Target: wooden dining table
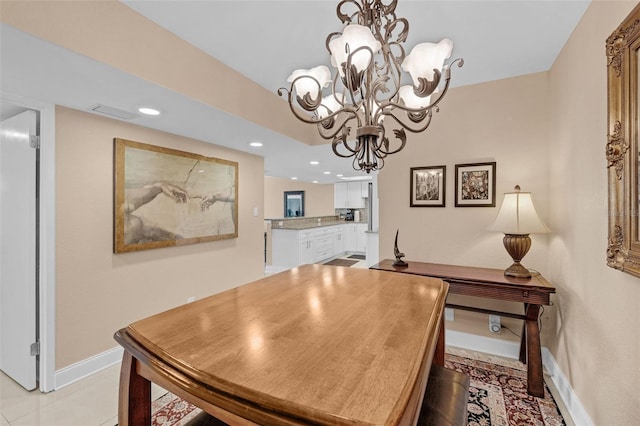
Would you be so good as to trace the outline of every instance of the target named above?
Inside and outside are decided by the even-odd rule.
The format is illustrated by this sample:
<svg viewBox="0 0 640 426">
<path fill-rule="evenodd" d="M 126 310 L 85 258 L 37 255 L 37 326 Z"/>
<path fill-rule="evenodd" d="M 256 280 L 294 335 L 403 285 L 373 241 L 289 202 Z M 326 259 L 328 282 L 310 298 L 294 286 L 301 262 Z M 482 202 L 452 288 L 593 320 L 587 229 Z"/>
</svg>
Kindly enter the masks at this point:
<svg viewBox="0 0 640 426">
<path fill-rule="evenodd" d="M 119 426 L 149 425 L 151 421 L 151 382 L 156 383 L 227 424 L 293 425 L 308 424 L 333 425 L 415 425 L 437 347 L 442 359 L 444 349 L 443 316 L 448 284 L 439 279 L 381 271 L 314 264 L 301 266 L 137 321 L 118 331 L 114 337 L 125 349 L 121 369 L 119 399 Z"/>
</svg>

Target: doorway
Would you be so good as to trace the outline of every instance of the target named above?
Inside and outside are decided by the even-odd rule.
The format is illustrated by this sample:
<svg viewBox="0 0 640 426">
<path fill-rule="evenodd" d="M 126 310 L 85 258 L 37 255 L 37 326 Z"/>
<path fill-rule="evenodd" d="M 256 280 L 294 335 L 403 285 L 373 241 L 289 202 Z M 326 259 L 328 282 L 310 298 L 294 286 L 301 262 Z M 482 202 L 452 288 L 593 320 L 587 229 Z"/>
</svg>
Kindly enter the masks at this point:
<svg viewBox="0 0 640 426">
<path fill-rule="evenodd" d="M 7 374 L 28 390 L 38 388 L 45 393 L 55 389 L 55 167 L 55 106 L 0 93 L 0 172 L 1 176 L 0 223 L 1 244 L 0 297 L 0 365 Z"/>
</svg>

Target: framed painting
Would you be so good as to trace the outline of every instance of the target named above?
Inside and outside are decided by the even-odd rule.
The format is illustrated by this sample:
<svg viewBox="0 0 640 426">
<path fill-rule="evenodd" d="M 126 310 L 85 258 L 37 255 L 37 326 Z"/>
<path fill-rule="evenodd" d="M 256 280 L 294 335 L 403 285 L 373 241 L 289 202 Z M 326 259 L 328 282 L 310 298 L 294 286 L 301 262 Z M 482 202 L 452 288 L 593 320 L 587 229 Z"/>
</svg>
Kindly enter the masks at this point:
<svg viewBox="0 0 640 426">
<path fill-rule="evenodd" d="M 410 207 L 445 207 L 446 170 L 446 166 L 442 166 L 414 167 L 410 169 Z"/>
<path fill-rule="evenodd" d="M 489 162 L 485 163 L 465 164 L 455 165 L 455 207 L 495 207 L 496 167 L 496 162 Z"/>
<path fill-rule="evenodd" d="M 234 162 L 127 140 L 114 138 L 114 253 L 120 253 L 234 238 L 238 237 L 238 163 Z"/>
</svg>

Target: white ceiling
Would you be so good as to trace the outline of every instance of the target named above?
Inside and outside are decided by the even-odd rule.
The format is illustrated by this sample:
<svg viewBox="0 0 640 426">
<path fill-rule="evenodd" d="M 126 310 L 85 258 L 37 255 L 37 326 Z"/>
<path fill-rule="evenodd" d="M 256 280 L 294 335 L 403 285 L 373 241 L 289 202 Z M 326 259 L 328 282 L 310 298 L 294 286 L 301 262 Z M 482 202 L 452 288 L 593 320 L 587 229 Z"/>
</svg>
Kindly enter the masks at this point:
<svg viewBox="0 0 640 426">
<path fill-rule="evenodd" d="M 287 178 L 295 176 L 304 181 L 335 182 L 337 172 L 349 176 L 360 175 L 351 169 L 351 160 L 334 157 L 329 145 L 310 147 L 284 136 L 215 109 L 209 106 L 29 35 L 3 24 L 0 28 L 0 88 L 3 94 L 19 95 L 82 110 L 101 104 L 132 112 L 140 105 L 152 105 L 164 112 L 160 117 L 134 117 L 133 123 L 265 156 L 265 174 Z M 337 0 L 231 0 L 170 1 L 166 0 L 121 0 L 126 5 L 273 92 L 284 85 L 288 76 L 293 69 L 329 64 L 325 41 L 327 35 L 342 28 L 335 14 Z M 407 51 L 420 41 L 437 41 L 446 36 L 454 41 L 453 58 L 464 57 L 464 67 L 452 69 L 452 87 L 461 86 L 548 70 L 588 6 L 589 1 L 579 0 L 502 0 L 434 1 L 400 0 L 395 14 L 409 20 L 409 36 L 405 46 Z M 248 142 L 262 140 L 264 147 L 257 149 L 249 147 Z M 10 103 L 2 101 L 2 116 L 6 116 Z M 320 161 L 318 166 L 309 165 L 310 160 Z"/>
</svg>

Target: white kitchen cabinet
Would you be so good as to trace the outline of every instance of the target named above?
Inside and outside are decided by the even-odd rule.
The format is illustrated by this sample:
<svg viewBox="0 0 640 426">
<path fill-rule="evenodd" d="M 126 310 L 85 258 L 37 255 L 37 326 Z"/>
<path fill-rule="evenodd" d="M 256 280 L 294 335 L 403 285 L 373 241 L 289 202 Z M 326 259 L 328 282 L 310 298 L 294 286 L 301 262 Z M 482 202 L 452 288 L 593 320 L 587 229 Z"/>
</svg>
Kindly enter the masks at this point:
<svg viewBox="0 0 640 426">
<path fill-rule="evenodd" d="M 304 264 L 317 263 L 336 256 L 345 252 L 344 241 L 344 225 L 336 225 L 302 230 L 280 229 L 272 229 L 272 265 L 278 267 L 284 267 L 289 268 Z"/>
<path fill-rule="evenodd" d="M 335 255 L 337 255 L 346 252 L 345 245 L 345 225 L 340 225 L 335 227 L 334 237 L 333 241 L 334 241 L 333 251 Z"/>
<path fill-rule="evenodd" d="M 314 262 L 315 254 L 315 249 L 314 245 L 313 236 L 311 233 L 307 232 L 298 231 L 299 233 L 298 241 L 299 245 L 297 265 L 308 264 Z"/>
<path fill-rule="evenodd" d="M 347 208 L 348 200 L 348 187 L 346 182 L 344 183 L 338 183 L 334 184 L 334 208 Z"/>
<path fill-rule="evenodd" d="M 366 236 L 367 224 L 352 223 L 352 224 L 345 224 L 345 252 L 366 252 Z"/>
<path fill-rule="evenodd" d="M 368 195 L 368 191 L 367 182 L 343 182 L 334 184 L 334 208 L 347 208 L 351 209 L 358 208 L 365 208 L 365 199 Z"/>
<path fill-rule="evenodd" d="M 356 224 L 356 251 L 361 252 L 366 252 L 366 242 L 367 240 L 366 235 L 367 225 L 365 224 Z"/>
</svg>

